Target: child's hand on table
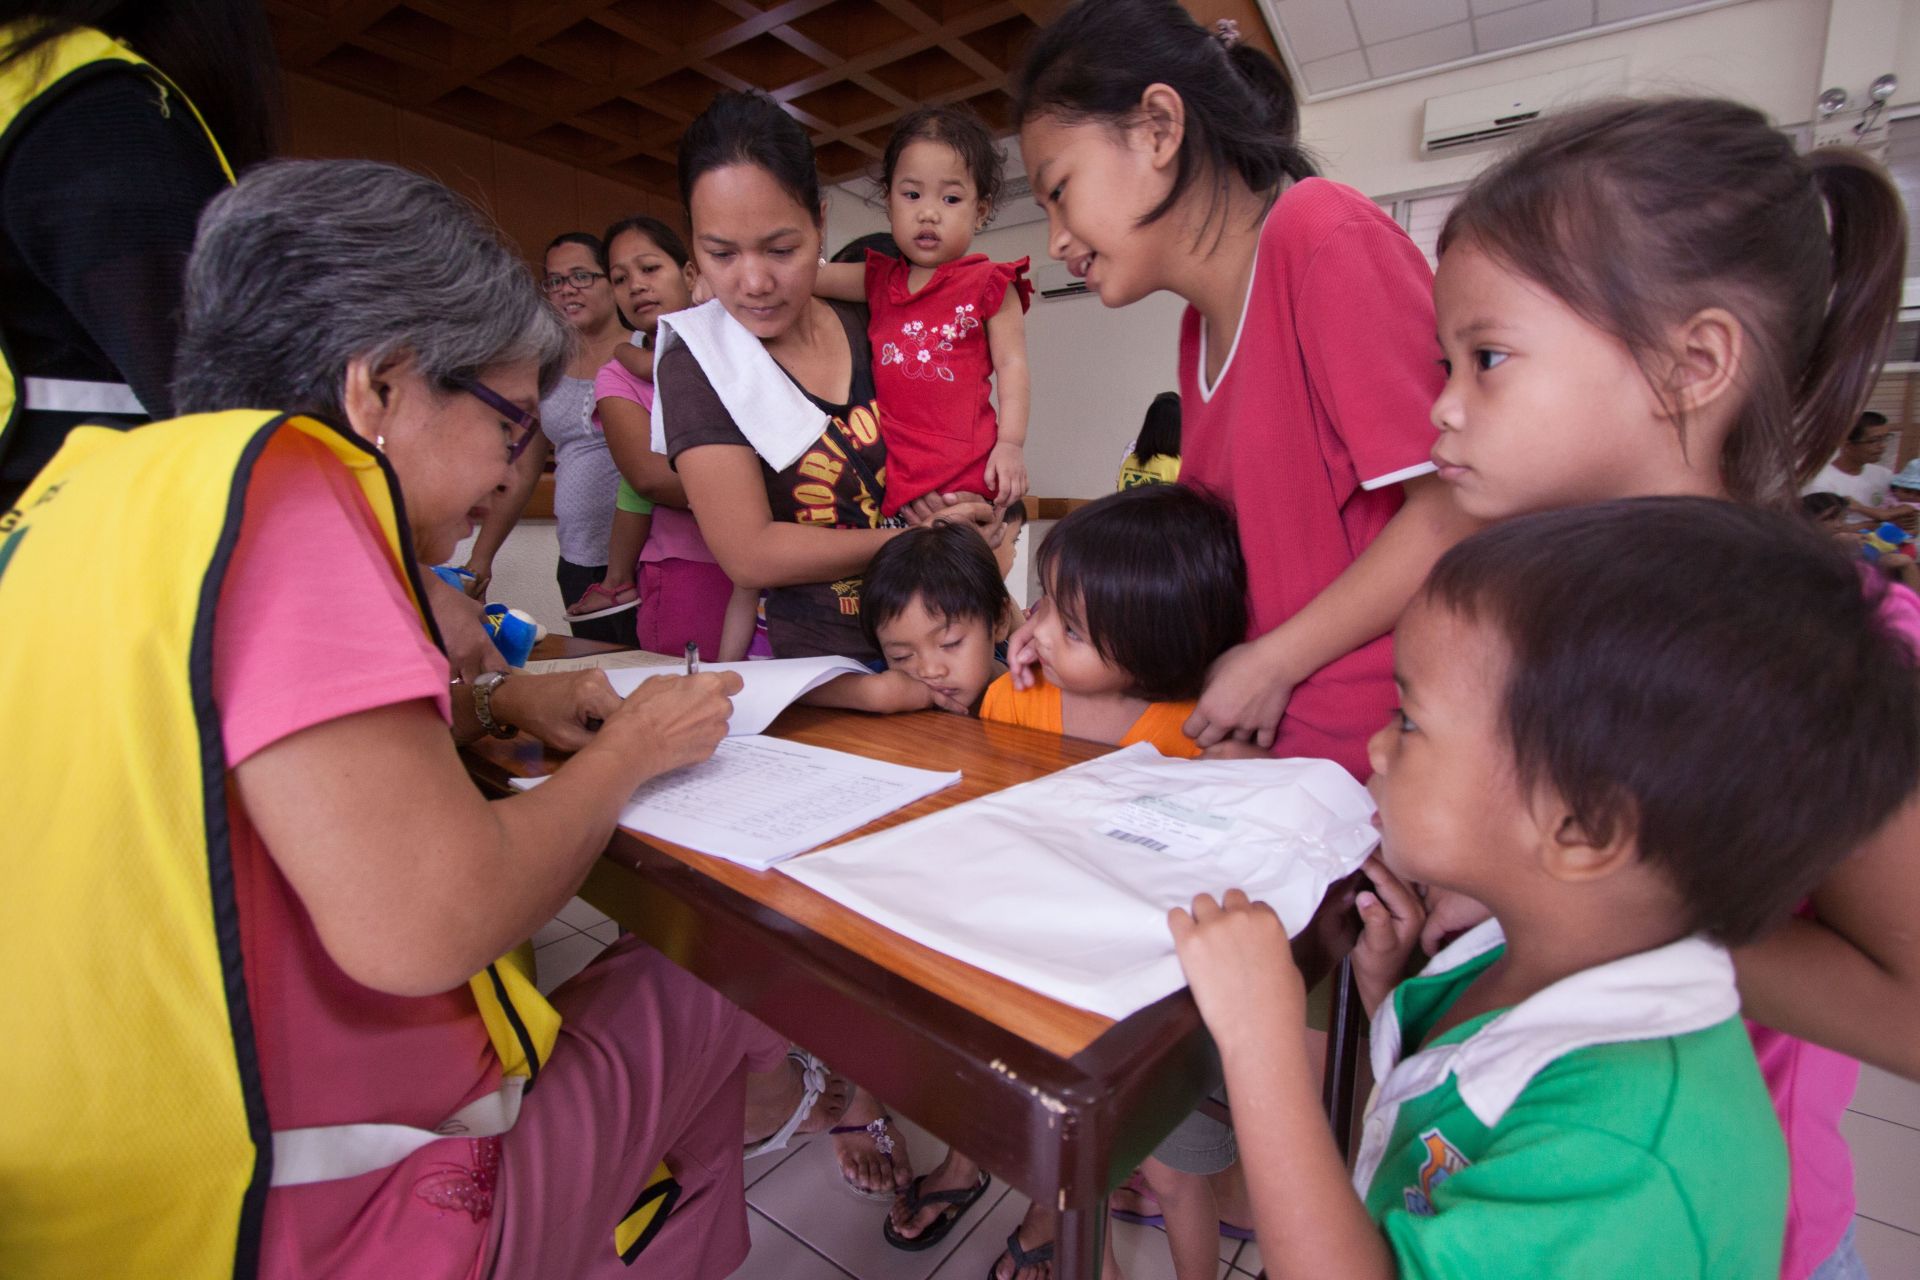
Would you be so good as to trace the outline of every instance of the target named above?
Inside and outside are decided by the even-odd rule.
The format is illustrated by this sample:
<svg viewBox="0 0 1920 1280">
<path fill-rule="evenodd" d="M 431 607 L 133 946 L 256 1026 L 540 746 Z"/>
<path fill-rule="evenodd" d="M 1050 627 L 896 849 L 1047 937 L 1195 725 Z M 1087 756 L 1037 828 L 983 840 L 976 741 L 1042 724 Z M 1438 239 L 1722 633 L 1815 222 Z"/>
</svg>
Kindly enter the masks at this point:
<svg viewBox="0 0 1920 1280">
<path fill-rule="evenodd" d="M 1377 853 L 1363 864 L 1362 870 L 1374 887 L 1357 895 L 1356 901 L 1364 926 L 1351 957 L 1355 981 L 1365 1010 L 1371 1015 L 1399 983 L 1426 921 L 1426 911 L 1417 894 L 1401 881 L 1384 864 Z"/>
<path fill-rule="evenodd" d="M 1174 907 L 1168 918 L 1178 956 L 1202 1016 L 1225 1057 L 1243 1051 L 1264 1055 L 1292 1036 L 1299 1039 L 1305 1020 L 1305 990 L 1284 924 L 1269 905 L 1251 901 L 1241 889 L 1231 889 L 1220 904 L 1204 893 L 1194 899 L 1190 911 Z"/>
<path fill-rule="evenodd" d="M 988 488 L 994 495 L 994 507 L 1002 513 L 1013 503 L 1022 499 L 1028 491 L 1029 478 L 1022 444 L 1003 440 L 993 448 L 987 461 L 984 474 Z"/>
</svg>

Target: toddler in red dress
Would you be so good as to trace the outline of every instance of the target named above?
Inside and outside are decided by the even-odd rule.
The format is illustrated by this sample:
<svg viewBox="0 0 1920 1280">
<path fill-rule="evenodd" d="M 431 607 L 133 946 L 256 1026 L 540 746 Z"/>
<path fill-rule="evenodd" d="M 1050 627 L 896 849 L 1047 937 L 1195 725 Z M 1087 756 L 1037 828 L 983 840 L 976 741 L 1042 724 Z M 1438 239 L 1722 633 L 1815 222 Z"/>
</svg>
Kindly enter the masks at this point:
<svg viewBox="0 0 1920 1280">
<path fill-rule="evenodd" d="M 1003 511 L 1028 491 L 1024 448 L 1030 400 L 1022 315 L 1032 299 L 1026 260 L 1001 264 L 970 250 L 973 237 L 989 218 L 1001 182 L 1002 159 L 985 124 L 965 107 L 925 107 L 903 118 L 885 149 L 881 179 L 895 241 L 903 259 L 869 251 L 865 264 L 828 265 L 820 270 L 816 294 L 868 304 L 874 375 L 887 456 L 883 513 L 890 516 L 925 495 L 970 492 L 989 497 Z M 1019 295 L 1019 307 L 1004 306 L 1010 287 Z M 999 413 L 988 397 L 998 377 Z"/>
</svg>

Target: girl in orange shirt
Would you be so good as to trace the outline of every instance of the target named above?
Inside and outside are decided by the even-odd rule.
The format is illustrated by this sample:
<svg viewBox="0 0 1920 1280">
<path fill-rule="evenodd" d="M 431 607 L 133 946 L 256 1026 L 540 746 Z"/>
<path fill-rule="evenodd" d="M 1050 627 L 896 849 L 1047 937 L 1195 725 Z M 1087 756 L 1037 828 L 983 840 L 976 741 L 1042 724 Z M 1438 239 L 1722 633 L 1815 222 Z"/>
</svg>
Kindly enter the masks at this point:
<svg viewBox="0 0 1920 1280">
<path fill-rule="evenodd" d="M 1030 689 L 1016 690 L 1009 675 L 989 686 L 979 714 L 984 718 L 1121 746 L 1147 741 L 1168 756 L 1196 757 L 1201 748 L 1181 731 L 1213 661 L 1246 635 L 1245 570 L 1233 515 L 1215 500 L 1183 485 L 1146 486 L 1110 495 L 1073 512 L 1052 531 L 1038 553 L 1045 596 L 1031 619 L 1041 675 Z"/>
</svg>

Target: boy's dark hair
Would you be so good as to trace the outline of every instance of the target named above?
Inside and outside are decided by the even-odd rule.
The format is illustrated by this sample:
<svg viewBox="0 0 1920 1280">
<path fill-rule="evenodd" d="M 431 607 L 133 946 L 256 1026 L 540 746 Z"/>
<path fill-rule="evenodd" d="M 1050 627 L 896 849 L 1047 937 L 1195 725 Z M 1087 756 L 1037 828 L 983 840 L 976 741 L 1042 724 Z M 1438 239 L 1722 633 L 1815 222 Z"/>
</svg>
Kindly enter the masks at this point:
<svg viewBox="0 0 1920 1280">
<path fill-rule="evenodd" d="M 950 620 L 982 619 L 991 627 L 1000 620 L 1009 595 L 992 552 L 983 538 L 969 525 L 948 523 L 912 528 L 887 541 L 870 562 L 862 584 L 860 622 L 869 643 L 879 648 L 878 628 L 895 619 L 917 599 L 928 612 Z"/>
<path fill-rule="evenodd" d="M 960 105 L 922 106 L 902 117 L 897 123 L 883 153 L 879 182 L 881 196 L 890 191 L 900 155 L 910 143 L 923 140 L 945 144 L 958 153 L 979 197 L 992 209 L 996 205 L 1003 184 L 1004 160 L 986 123 L 970 108 Z"/>
<path fill-rule="evenodd" d="M 1008 530 L 1008 537 L 1020 525 L 1026 523 L 1028 514 L 1024 499 L 1009 504 L 1005 509 L 1002 516 L 1003 521 Z"/>
<path fill-rule="evenodd" d="M 1246 571 L 1234 517 L 1221 502 L 1185 485 L 1154 485 L 1108 495 L 1070 513 L 1053 528 L 1039 550 L 1038 567 L 1050 597 L 1077 616 L 1086 639 L 1107 662 L 1134 677 L 1136 694 L 1157 702 L 1197 698 L 1212 660 L 1247 637 Z"/>
<path fill-rule="evenodd" d="M 678 181 L 683 204 L 691 218 L 691 193 L 699 178 L 712 170 L 740 163 L 756 166 L 768 173 L 819 225 L 823 219 L 822 198 L 813 147 L 804 129 L 769 96 L 757 91 L 727 91 L 717 94 L 710 104 L 685 130 L 678 147 Z"/>
<path fill-rule="evenodd" d="M 1656 390 L 1671 327 L 1708 307 L 1724 307 L 1738 317 L 1746 339 L 1741 371 L 1745 403 L 1724 448 L 1722 472 L 1733 497 L 1790 508 L 1800 483 L 1824 466 L 1844 439 L 1871 390 L 1901 296 L 1907 226 L 1899 195 L 1878 165 L 1847 147 L 1822 147 L 1804 155 L 1756 109 L 1722 99 L 1606 101 L 1558 115 L 1474 183 L 1448 214 L 1439 242 L 1441 253 L 1464 240 L 1543 288 L 1631 350 Z"/>
<path fill-rule="evenodd" d="M 1158 455 L 1178 459 L 1181 453 L 1182 405 L 1178 392 L 1164 391 L 1155 396 L 1147 411 L 1133 451 L 1133 456 L 1143 463 Z"/>
<path fill-rule="evenodd" d="M 864 264 L 869 249 L 896 260 L 903 260 L 903 255 L 889 230 L 866 234 L 846 243 L 830 257 L 830 262 L 844 264 Z"/>
<path fill-rule="evenodd" d="M 1500 632 L 1511 656 L 1501 718 L 1525 789 L 1552 787 L 1594 843 L 1629 831 L 1642 858 L 1668 875 L 1690 913 L 1689 927 L 1733 946 L 1747 943 L 1777 924 L 1912 793 L 1920 773 L 1920 684 L 1912 651 L 1880 617 L 1880 594 L 1833 539 L 1799 519 L 1721 500 L 1657 496 L 1617 501 L 1513 519 L 1464 541 L 1441 558 L 1424 589 L 1428 600 Z"/>
<path fill-rule="evenodd" d="M 677 265 L 684 268 L 690 262 L 690 255 L 684 242 L 678 232 L 664 221 L 646 214 L 636 214 L 621 219 L 610 225 L 604 233 L 601 259 L 603 268 L 607 266 L 611 249 L 617 237 L 627 233 L 638 234 L 650 241 Z"/>
<path fill-rule="evenodd" d="M 1824 521 L 1848 509 L 1849 503 L 1844 496 L 1828 492 L 1816 492 L 1802 496 L 1801 503 L 1803 514 L 1817 522 Z"/>
<path fill-rule="evenodd" d="M 1068 122 L 1129 123 L 1137 118 L 1144 90 L 1159 82 L 1177 91 L 1185 107 L 1185 126 L 1172 187 L 1165 198 L 1139 220 L 1143 226 L 1166 216 L 1195 184 L 1213 182 L 1217 207 L 1220 179 L 1236 173 L 1252 191 L 1275 199 L 1283 182 L 1314 176 L 1315 166 L 1298 141 L 1299 111 L 1292 84 L 1281 67 L 1260 50 L 1243 41 L 1227 48 L 1176 0 L 1082 0 L 1039 34 L 1011 85 L 1017 126 L 1046 115 Z"/>
</svg>

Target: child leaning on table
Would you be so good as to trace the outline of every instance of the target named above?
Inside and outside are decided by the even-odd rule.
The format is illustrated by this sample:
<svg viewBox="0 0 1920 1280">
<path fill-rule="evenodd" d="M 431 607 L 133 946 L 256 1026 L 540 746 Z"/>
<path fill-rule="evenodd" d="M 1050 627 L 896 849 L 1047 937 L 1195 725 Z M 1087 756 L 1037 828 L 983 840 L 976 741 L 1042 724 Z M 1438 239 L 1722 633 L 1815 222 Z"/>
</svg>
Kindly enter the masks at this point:
<svg viewBox="0 0 1920 1280">
<path fill-rule="evenodd" d="M 1354 965 L 1363 999 L 1373 1011 L 1374 1094 L 1351 1182 L 1330 1138 L 1301 1041 L 1303 987 L 1278 918 L 1236 891 L 1169 916 L 1179 955 L 1224 1059 L 1266 1268 L 1272 1276 L 1778 1276 L 1787 1196 L 1786 1148 L 1739 1014 L 1730 946 L 1749 942 L 1785 921 L 1797 902 L 1911 794 L 1920 768 L 1920 686 L 1905 649 L 1847 556 L 1803 521 L 1714 499 L 1637 498 L 1519 518 L 1469 539 L 1445 555 L 1395 632 L 1400 709 L 1369 745 L 1382 839 Z M 1405 880 L 1458 891 L 1484 902 L 1493 913 L 1396 988 L 1425 916 Z"/>
<path fill-rule="evenodd" d="M 971 525 L 948 523 L 908 529 L 883 545 L 870 562 L 862 587 L 861 623 L 872 644 L 880 651 L 889 669 L 871 676 L 851 675 L 834 680 L 802 699 L 808 703 L 881 713 L 902 712 L 936 708 L 971 716 L 988 686 L 1003 669 L 995 659 L 995 647 L 1008 636 L 1016 616 L 995 552 Z"/>
</svg>

